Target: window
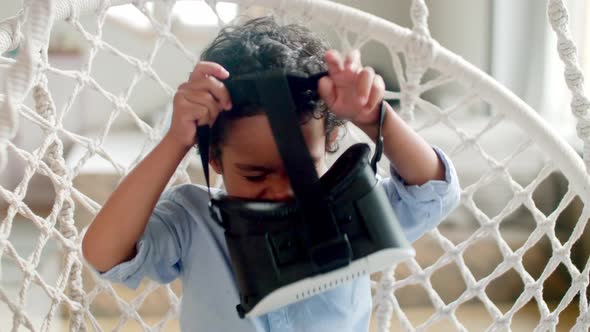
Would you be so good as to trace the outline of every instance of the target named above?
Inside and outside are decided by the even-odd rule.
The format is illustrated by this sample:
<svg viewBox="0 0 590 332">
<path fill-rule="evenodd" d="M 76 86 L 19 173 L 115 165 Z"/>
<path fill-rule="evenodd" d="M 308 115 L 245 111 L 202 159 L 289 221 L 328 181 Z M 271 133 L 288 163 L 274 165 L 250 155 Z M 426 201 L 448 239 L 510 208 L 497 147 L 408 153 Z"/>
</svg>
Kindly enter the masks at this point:
<svg viewBox="0 0 590 332">
<path fill-rule="evenodd" d="M 208 4 L 203 1 L 192 1 L 180 0 L 175 3 L 171 13 L 173 22 L 182 24 L 188 26 L 216 26 L 218 23 L 218 18 L 226 23 L 232 20 L 237 14 L 238 8 L 237 4 L 225 2 L 218 2 L 216 5 L 217 14 Z M 125 22 L 135 28 L 142 29 L 147 29 L 151 23 L 142 11 L 130 3 L 125 5 L 110 7 L 107 14 L 110 18 L 116 21 Z M 163 12 L 165 9 L 162 4 L 155 4 L 152 2 L 147 2 L 143 10 L 157 18 L 159 13 Z"/>
<path fill-rule="evenodd" d="M 177 1 L 172 11 L 172 15 L 180 22 L 187 25 L 217 25 L 218 17 L 210 6 L 202 1 L 183 1 Z M 231 21 L 237 14 L 237 5 L 233 3 L 220 2 L 215 6 L 220 19 L 225 23 Z"/>
</svg>

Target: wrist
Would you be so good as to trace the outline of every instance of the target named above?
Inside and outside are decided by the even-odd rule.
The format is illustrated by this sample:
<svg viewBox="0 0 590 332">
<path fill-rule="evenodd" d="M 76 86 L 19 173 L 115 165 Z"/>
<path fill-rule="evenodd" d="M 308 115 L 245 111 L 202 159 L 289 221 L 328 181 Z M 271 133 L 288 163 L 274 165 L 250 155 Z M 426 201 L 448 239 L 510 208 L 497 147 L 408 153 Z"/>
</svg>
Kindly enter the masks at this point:
<svg viewBox="0 0 590 332">
<path fill-rule="evenodd" d="M 374 110 L 370 112 L 372 115 L 370 121 L 363 121 L 365 122 L 357 121 L 352 121 L 354 125 L 360 129 L 368 136 L 373 140 L 375 140 L 380 125 L 382 125 L 380 121 L 381 107 L 383 103 L 384 107 L 384 115 L 383 126 L 387 120 L 389 111 L 392 111 L 390 106 L 387 102 L 383 101 L 376 105 Z"/>
<path fill-rule="evenodd" d="M 165 146 L 172 151 L 175 151 L 183 154 L 183 155 L 187 153 L 194 144 L 188 144 L 169 131 L 165 135 L 161 141 L 160 144 Z"/>
</svg>

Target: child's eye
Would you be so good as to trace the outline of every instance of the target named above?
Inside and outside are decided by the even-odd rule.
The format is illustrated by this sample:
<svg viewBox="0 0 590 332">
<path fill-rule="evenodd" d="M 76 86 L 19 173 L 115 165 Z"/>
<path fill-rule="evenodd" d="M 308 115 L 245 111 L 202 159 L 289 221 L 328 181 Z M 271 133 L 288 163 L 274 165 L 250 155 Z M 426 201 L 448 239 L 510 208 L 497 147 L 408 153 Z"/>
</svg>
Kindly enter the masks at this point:
<svg viewBox="0 0 590 332">
<path fill-rule="evenodd" d="M 251 176 L 244 176 L 244 177 L 247 181 L 254 182 L 261 182 L 265 180 L 266 176 L 264 173 L 263 175 Z"/>
</svg>

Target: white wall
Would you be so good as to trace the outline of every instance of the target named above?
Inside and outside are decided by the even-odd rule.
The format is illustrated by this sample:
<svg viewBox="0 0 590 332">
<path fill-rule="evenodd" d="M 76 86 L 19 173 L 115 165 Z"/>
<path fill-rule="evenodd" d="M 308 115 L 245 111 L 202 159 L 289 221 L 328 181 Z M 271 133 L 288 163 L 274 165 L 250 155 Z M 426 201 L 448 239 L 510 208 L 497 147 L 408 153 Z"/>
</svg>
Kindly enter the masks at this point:
<svg viewBox="0 0 590 332">
<path fill-rule="evenodd" d="M 5 18 L 13 16 L 17 13 L 22 6 L 22 1 L 20 0 L 5 0 L 0 3 L 0 20 L 4 19 Z"/>
<path fill-rule="evenodd" d="M 491 6 L 492 0 L 446 0 L 442 1 L 426 1 L 429 8 L 429 24 L 431 35 L 443 46 L 460 55 L 473 64 L 483 70 L 487 70 L 489 66 L 489 61 Z M 405 27 L 411 28 L 410 10 L 411 0 L 400 0 L 396 1 L 382 0 L 361 1 L 357 0 L 335 0 L 337 2 L 357 8 Z"/>
<path fill-rule="evenodd" d="M 490 65 L 491 43 L 492 0 L 446 0 L 442 1 L 428 1 L 429 15 L 428 22 L 431 36 L 444 47 L 461 56 L 480 69 L 489 73 Z M 347 0 L 335 0 L 340 3 L 358 8 L 364 11 L 411 29 L 412 25 L 410 14 L 411 0 L 389 1 L 385 0 L 371 1 Z M 369 44 L 363 50 L 363 61 L 372 66 L 384 77 L 388 89 L 397 91 L 398 85 L 394 71 L 390 63 L 388 52 L 381 47 L 374 44 Z M 447 86 L 425 93 L 422 97 L 442 106 L 451 103 L 464 93 L 462 88 L 455 86 Z M 484 107 L 478 105 L 469 110 L 478 112 L 485 111 Z M 433 73 L 426 73 L 427 77 Z"/>
</svg>

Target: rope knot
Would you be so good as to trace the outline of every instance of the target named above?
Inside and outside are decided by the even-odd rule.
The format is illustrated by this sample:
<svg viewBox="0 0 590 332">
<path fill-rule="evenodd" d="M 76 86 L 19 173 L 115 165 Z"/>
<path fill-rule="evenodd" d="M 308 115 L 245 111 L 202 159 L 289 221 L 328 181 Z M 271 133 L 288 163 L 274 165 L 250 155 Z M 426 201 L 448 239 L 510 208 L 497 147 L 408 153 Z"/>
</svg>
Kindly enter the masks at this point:
<svg viewBox="0 0 590 332">
<path fill-rule="evenodd" d="M 570 251 L 568 248 L 564 247 L 559 247 L 561 248 L 554 249 L 553 252 L 553 257 L 556 257 L 563 261 L 563 259 L 569 257 L 570 253 Z"/>
<path fill-rule="evenodd" d="M 562 56 L 568 58 L 574 57 L 577 53 L 577 49 L 575 45 L 571 40 L 567 39 L 563 40 L 558 41 L 558 50 L 561 55 Z"/>
<path fill-rule="evenodd" d="M 400 92 L 400 102 L 410 105 L 411 103 L 411 105 L 415 104 L 416 101 L 419 96 L 418 93 L 418 89 L 416 85 L 408 82 L 407 84 L 404 84 Z"/>
<path fill-rule="evenodd" d="M 124 97 L 120 96 L 115 98 L 114 99 L 115 108 L 119 111 L 124 110 L 126 107 L 126 102 Z"/>
<path fill-rule="evenodd" d="M 104 42 L 100 37 L 92 35 L 93 36 L 88 37 L 88 41 L 94 49 L 102 49 L 104 45 Z"/>
<path fill-rule="evenodd" d="M 429 36 L 414 32 L 411 36 L 409 41 L 406 45 L 406 53 L 408 60 L 407 71 L 417 70 L 422 71 L 432 64 L 435 53 L 435 41 Z"/>
<path fill-rule="evenodd" d="M 546 324 L 550 324 L 551 326 L 555 326 L 557 323 L 558 322 L 556 317 L 555 314 L 556 313 L 552 313 L 550 314 L 544 318 L 543 318 L 541 322 Z"/>
<path fill-rule="evenodd" d="M 514 197 L 518 202 L 522 203 L 526 201 L 528 199 L 529 193 L 526 189 L 522 189 L 520 190 L 516 190 L 518 191 L 514 192 Z"/>
<path fill-rule="evenodd" d="M 582 273 L 577 276 L 578 277 L 573 278 L 572 282 L 572 286 L 576 285 L 578 289 L 585 289 L 589 282 L 589 277 L 585 274 Z"/>
<path fill-rule="evenodd" d="M 75 1 L 71 1 L 70 3 L 69 1 L 69 5 L 70 15 L 64 20 L 74 23 L 79 21 L 80 13 L 80 7 Z"/>
<path fill-rule="evenodd" d="M 590 102 L 587 97 L 583 95 L 575 94 L 572 99 L 571 105 L 572 109 L 572 110 L 577 117 L 582 117 L 586 115 L 588 110 L 589 108 L 590 110 Z"/>
<path fill-rule="evenodd" d="M 584 78 L 582 74 L 578 68 L 574 67 L 566 67 L 564 74 L 566 81 L 567 84 L 570 89 L 580 89 L 582 86 L 584 82 Z"/>
<path fill-rule="evenodd" d="M 94 139 L 89 141 L 88 145 L 87 143 L 87 148 L 91 156 L 95 155 L 100 148 L 101 147 L 101 143 L 98 137 Z"/>
<path fill-rule="evenodd" d="M 510 326 L 509 322 L 507 317 L 503 316 L 501 317 L 497 317 L 494 326 L 498 326 L 501 328 L 498 330 L 509 330 Z"/>
<path fill-rule="evenodd" d="M 435 49 L 436 44 L 429 35 L 414 31 L 409 41 L 405 46 L 407 59 L 406 74 L 407 80 L 401 95 L 401 117 L 405 120 L 410 122 L 413 118 L 415 103 L 419 96 L 419 88 L 422 77 L 426 70 L 432 63 L 435 57 Z"/>
<path fill-rule="evenodd" d="M 506 262 L 509 266 L 513 267 L 517 265 L 520 260 L 520 256 L 514 253 L 513 253 L 506 255 L 504 258 L 504 262 Z"/>
<path fill-rule="evenodd" d="M 429 13 L 428 8 L 423 0 L 414 0 L 411 5 L 410 12 L 411 17 L 413 24 L 413 30 L 418 33 L 422 35 L 429 36 L 429 33 L 427 21 Z"/>
<path fill-rule="evenodd" d="M 568 14 L 561 1 L 555 0 L 550 0 L 548 7 L 548 15 L 551 23 L 554 28 L 558 28 L 562 29 L 567 25 L 568 19 Z"/>
<path fill-rule="evenodd" d="M 590 325 L 590 315 L 586 314 L 582 315 L 579 315 L 576 321 L 576 326 L 583 325 L 581 326 L 586 326 Z M 572 331 L 575 331 L 575 325 L 573 329 L 572 327 Z M 581 329 L 578 331 L 582 331 Z"/>
<path fill-rule="evenodd" d="M 149 73 L 150 69 L 150 66 L 148 62 L 144 61 L 139 61 L 137 64 L 137 68 L 140 73 L 140 74 L 144 74 Z M 151 72 L 150 75 L 151 77 Z"/>
<path fill-rule="evenodd" d="M 48 92 L 45 87 L 45 86 L 42 82 L 36 85 L 33 89 L 33 95 L 35 102 L 35 108 L 38 114 L 50 122 L 54 122 L 54 116 L 55 110 L 53 106 L 53 103 L 50 97 Z"/>
<path fill-rule="evenodd" d="M 578 122 L 576 126 L 576 131 L 579 137 L 587 142 L 590 138 L 590 119 L 586 118 L 581 118 Z"/>
<path fill-rule="evenodd" d="M 478 282 L 469 287 L 471 293 L 472 292 L 474 294 L 481 294 L 484 292 L 485 286 L 480 282 Z"/>
<path fill-rule="evenodd" d="M 537 294 L 541 293 L 541 286 L 537 283 L 539 282 L 532 282 L 527 284 L 526 284 L 524 288 L 524 293 Z"/>
<path fill-rule="evenodd" d="M 80 85 L 84 85 L 84 86 L 88 84 L 90 80 L 90 78 L 87 72 L 76 72 L 75 75 L 76 79 L 79 83 Z"/>
</svg>

